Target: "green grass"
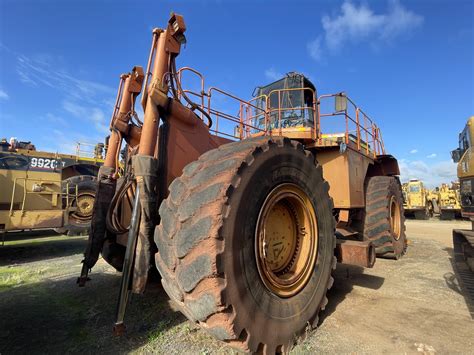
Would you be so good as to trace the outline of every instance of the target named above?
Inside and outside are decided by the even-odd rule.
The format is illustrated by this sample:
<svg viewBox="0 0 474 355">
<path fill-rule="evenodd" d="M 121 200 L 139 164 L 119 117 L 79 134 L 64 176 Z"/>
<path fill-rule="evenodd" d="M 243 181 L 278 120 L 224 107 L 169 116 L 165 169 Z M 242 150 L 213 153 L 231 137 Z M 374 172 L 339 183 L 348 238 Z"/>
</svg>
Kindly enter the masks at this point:
<svg viewBox="0 0 474 355">
<path fill-rule="evenodd" d="M 63 241 L 70 240 L 84 239 L 84 236 L 80 236 L 72 237 L 64 235 L 55 235 L 43 237 L 34 237 L 26 239 L 8 240 L 9 236 L 11 238 L 8 234 L 5 241 L 4 247 L 13 246 L 25 246 L 34 245 L 47 242 Z"/>
<path fill-rule="evenodd" d="M 27 276 L 28 272 L 25 268 L 21 267 L 0 267 L 0 291 L 1 291 L 23 284 L 28 280 Z"/>
<path fill-rule="evenodd" d="M 172 320 L 166 319 L 166 320 L 159 321 L 154 330 L 149 332 L 147 338 L 149 342 L 159 342 L 167 329 L 171 321 Z"/>
<path fill-rule="evenodd" d="M 16 266 L 5 266 L 0 268 L 0 292 L 17 286 L 37 282 L 47 273 L 50 268 L 46 266 L 38 269 L 33 269 L 24 267 Z"/>
</svg>

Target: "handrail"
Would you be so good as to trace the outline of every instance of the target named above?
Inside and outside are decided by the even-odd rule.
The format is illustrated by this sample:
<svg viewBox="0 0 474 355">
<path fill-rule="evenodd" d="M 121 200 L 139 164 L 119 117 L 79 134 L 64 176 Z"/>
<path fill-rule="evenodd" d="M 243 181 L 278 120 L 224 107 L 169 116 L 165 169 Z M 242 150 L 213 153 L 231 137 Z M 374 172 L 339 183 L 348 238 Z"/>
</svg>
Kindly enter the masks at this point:
<svg viewBox="0 0 474 355">
<path fill-rule="evenodd" d="M 344 111 L 337 111 L 327 114 L 320 114 L 320 117 L 337 116 L 345 116 L 345 143 L 349 144 L 350 138 L 349 140 L 350 125 L 351 123 L 355 125 L 356 139 L 356 144 L 357 150 L 369 155 L 375 156 L 386 153 L 379 127 L 374 122 L 362 109 L 355 104 L 356 103 L 343 93 L 338 94 L 331 94 L 321 95 L 318 100 L 319 104 L 324 99 L 344 95 L 350 105 L 349 105 L 355 113 L 355 118 L 351 116 L 351 115 L 347 107 Z M 362 134 L 365 134 L 365 150 L 362 144 Z M 363 117 L 363 122 L 361 122 L 360 115 Z"/>
<path fill-rule="evenodd" d="M 266 130 L 263 130 L 248 123 L 249 119 L 256 117 L 256 116 L 251 117 L 247 117 L 242 114 L 252 108 L 256 110 L 260 110 L 262 114 L 266 114 L 266 110 L 259 107 L 252 103 L 255 99 L 247 101 L 227 92 L 216 87 L 210 87 L 208 91 L 206 96 L 208 97 L 207 112 L 216 116 L 216 126 L 215 130 L 221 133 L 218 129 L 219 121 L 219 117 L 226 118 L 231 121 L 238 123 L 243 126 L 259 131 L 266 132 Z M 239 116 L 234 116 L 222 112 L 212 108 L 211 105 L 212 93 L 215 92 L 223 95 L 237 101 L 239 104 Z M 242 106 L 246 107 L 245 111 Z M 235 138 L 235 136 L 231 136 Z"/>
<path fill-rule="evenodd" d="M 283 135 L 282 121 L 284 112 L 302 110 L 313 114 L 313 125 L 311 129 L 311 134 L 316 144 L 322 144 L 322 119 L 326 117 L 343 116 L 345 125 L 344 136 L 345 144 L 368 156 L 375 156 L 386 153 L 380 129 L 368 115 L 351 99 L 343 93 L 317 95 L 317 91 L 310 87 L 278 89 L 273 90 L 267 95 L 262 95 L 247 101 L 235 95 L 216 87 L 211 87 L 205 92 L 205 79 L 203 75 L 191 67 L 183 67 L 178 70 L 177 80 L 181 81 L 185 72 L 189 72 L 198 77 L 200 81 L 200 94 L 194 91 L 181 88 L 182 92 L 178 92 L 178 98 L 181 98 L 182 93 L 187 93 L 195 96 L 200 99 L 201 108 L 211 115 L 215 117 L 215 125 L 210 131 L 214 134 L 239 139 L 243 139 L 250 136 L 265 134 L 276 134 L 275 129 L 271 129 L 269 120 L 271 116 L 277 114 L 278 118 L 278 134 Z M 320 112 L 321 101 L 328 98 L 333 98 L 338 96 L 343 96 L 347 99 L 348 107 L 344 110 L 325 113 Z M 217 93 L 235 101 L 239 111 L 235 114 L 226 113 L 212 107 L 212 99 Z M 302 106 L 290 107 L 282 107 L 282 93 L 296 91 L 302 92 Z M 238 134 L 231 134 L 224 132 L 227 127 L 220 128 L 220 120 L 225 120 L 238 124 Z M 312 105 L 305 105 L 304 98 L 305 91 L 310 91 L 313 97 Z M 278 95 L 278 107 L 271 107 L 271 101 L 272 95 Z M 264 128 L 258 124 L 252 124 L 252 120 L 264 118 Z M 257 103 L 262 103 L 261 108 Z"/>
<path fill-rule="evenodd" d="M 199 77 L 201 85 L 201 92 L 202 93 L 198 94 L 189 90 L 184 90 L 181 92 L 178 87 L 178 98 L 181 99 L 182 93 L 190 93 L 195 95 L 201 98 L 201 109 L 205 110 L 204 109 L 205 104 L 204 103 L 204 96 L 206 96 L 206 94 L 204 90 L 204 78 L 203 74 L 202 74 L 196 70 L 190 67 L 181 67 L 177 72 L 177 74 L 179 82 L 183 82 L 182 81 L 183 72 L 189 71 Z M 201 119 L 203 119 L 203 114 L 201 111 L 200 114 Z"/>
<path fill-rule="evenodd" d="M 80 142 L 76 142 L 75 157 L 77 162 L 80 158 L 94 159 L 94 161 L 98 161 L 103 160 L 104 157 L 102 158 L 97 157 L 96 154 L 95 150 L 97 146 L 97 144 L 88 143 Z M 89 147 L 89 149 L 81 149 L 81 146 L 85 147 Z M 107 147 L 108 146 L 103 146 L 104 151 L 106 151 Z"/>
</svg>

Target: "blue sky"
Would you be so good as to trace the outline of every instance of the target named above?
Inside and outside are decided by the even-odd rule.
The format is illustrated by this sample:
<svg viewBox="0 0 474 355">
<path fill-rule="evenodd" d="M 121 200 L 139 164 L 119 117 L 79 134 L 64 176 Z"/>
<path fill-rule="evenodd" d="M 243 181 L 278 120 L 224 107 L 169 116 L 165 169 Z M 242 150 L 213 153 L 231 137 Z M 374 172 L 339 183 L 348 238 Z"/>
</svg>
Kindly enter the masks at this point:
<svg viewBox="0 0 474 355">
<path fill-rule="evenodd" d="M 467 118 L 474 113 L 474 4 L 471 0 L 327 1 L 195 1 L 181 2 L 153 1 L 48 1 L 0 0 L 0 136 L 32 141 L 39 149 L 69 151 L 76 141 L 98 142 L 102 140 L 107 130 L 119 75 L 130 70 L 134 65 L 146 65 L 152 28 L 164 26 L 171 10 L 184 15 L 187 26 L 187 44 L 177 61 L 178 66 L 191 66 L 206 74 L 207 84 L 228 90 L 244 98 L 249 98 L 255 86 L 267 83 L 290 71 L 299 71 L 310 77 L 320 94 L 345 91 L 381 126 L 387 151 L 399 158 L 403 179 L 418 177 L 432 185 L 455 178 L 455 165 L 450 162 L 449 152 L 456 147 L 458 134 Z"/>
</svg>

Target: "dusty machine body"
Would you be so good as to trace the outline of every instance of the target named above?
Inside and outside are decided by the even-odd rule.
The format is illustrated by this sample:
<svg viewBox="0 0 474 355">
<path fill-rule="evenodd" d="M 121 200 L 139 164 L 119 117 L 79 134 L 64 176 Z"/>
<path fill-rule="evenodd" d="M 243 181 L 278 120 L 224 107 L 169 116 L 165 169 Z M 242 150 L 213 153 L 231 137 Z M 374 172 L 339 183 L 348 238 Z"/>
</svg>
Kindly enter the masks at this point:
<svg viewBox="0 0 474 355">
<path fill-rule="evenodd" d="M 459 135 L 459 147 L 452 151 L 453 162 L 457 163 L 457 175 L 459 179 L 460 189 L 461 213 L 463 218 L 469 218 L 473 224 L 471 230 L 453 230 L 453 235 L 454 249 L 456 261 L 461 259 L 465 260 L 471 271 L 474 272 L 474 156 L 473 152 L 474 132 L 474 116 L 470 116 L 463 130 Z"/>
<path fill-rule="evenodd" d="M 443 183 L 433 191 L 437 198 L 436 200 L 439 209 L 440 219 L 445 220 L 450 220 L 456 217 L 461 215 L 460 192 L 458 184 L 452 183 L 450 187 L 447 183 Z"/>
<path fill-rule="evenodd" d="M 0 144 L 0 230 L 4 232 L 15 230 L 46 228 L 53 228 L 70 235 L 85 233 L 89 231 L 96 186 L 96 178 L 99 167 L 104 161 L 99 155 L 83 156 L 83 152 L 78 151 L 76 155 L 71 155 L 37 151 L 31 143 L 17 142 L 13 140 L 9 143 L 4 139 Z M 95 149 L 103 150 L 103 145 Z M 84 150 L 84 143 L 80 149 Z"/>
<path fill-rule="evenodd" d="M 214 87 L 206 88 L 203 75 L 188 66 L 177 70 L 175 61 L 185 40 L 185 25 L 182 16 L 172 14 L 166 29 L 154 29 L 147 69 L 135 66 L 130 73 L 122 75 L 110 125 L 111 133 L 106 159 L 100 170 L 93 220 L 79 285 L 84 287 L 89 273 L 100 255 L 122 273 L 115 332 L 123 333 L 125 309 L 130 292 L 143 292 L 151 274 L 158 270 L 164 289 L 183 314 L 214 336 L 244 351 L 269 353 L 288 352 L 296 338 L 310 327 L 317 327 L 319 313 L 327 304 L 326 292 L 334 281 L 331 274 L 338 262 L 368 267 L 374 266 L 376 255 L 399 259 L 406 251 L 403 204 L 398 164 L 395 158 L 386 154 L 379 128 L 358 106 L 343 93 L 319 96 L 314 85 L 301 74 L 291 73 L 271 84 L 257 88 L 254 98 L 245 100 Z M 117 158 L 124 139 L 127 154 L 123 178 L 116 179 Z M 137 118 L 134 106 L 140 92 L 144 115 L 143 119 Z M 196 79 L 200 89 L 193 92 L 185 87 L 186 78 Z M 219 110 L 219 102 L 235 103 L 235 109 Z"/>
<path fill-rule="evenodd" d="M 404 196 L 404 209 L 405 215 L 413 215 L 417 219 L 429 219 L 433 214 L 433 204 L 437 205 L 432 199 L 432 195 L 428 189 L 424 186 L 423 182 L 417 179 L 412 179 L 408 182 L 403 184 L 402 188 Z"/>
</svg>

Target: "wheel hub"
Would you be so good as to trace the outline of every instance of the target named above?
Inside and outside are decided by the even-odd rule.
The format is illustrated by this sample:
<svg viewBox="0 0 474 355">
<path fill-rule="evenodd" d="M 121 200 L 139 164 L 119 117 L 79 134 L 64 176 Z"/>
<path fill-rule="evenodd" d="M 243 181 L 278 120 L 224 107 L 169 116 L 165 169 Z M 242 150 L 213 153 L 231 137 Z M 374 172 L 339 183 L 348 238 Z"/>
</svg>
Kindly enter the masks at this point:
<svg viewBox="0 0 474 355">
<path fill-rule="evenodd" d="M 77 210 L 72 214 L 74 218 L 85 220 L 90 219 L 92 215 L 94 203 L 94 195 L 88 193 L 85 193 L 78 195 L 76 203 Z"/>
<path fill-rule="evenodd" d="M 317 223 L 314 208 L 309 198 L 304 191 L 294 184 L 285 183 L 274 188 L 267 197 L 260 211 L 256 228 L 255 249 L 258 271 L 261 279 L 267 288 L 280 297 L 291 297 L 303 289 L 312 274 L 316 260 L 318 239 L 317 230 Z"/>
</svg>

